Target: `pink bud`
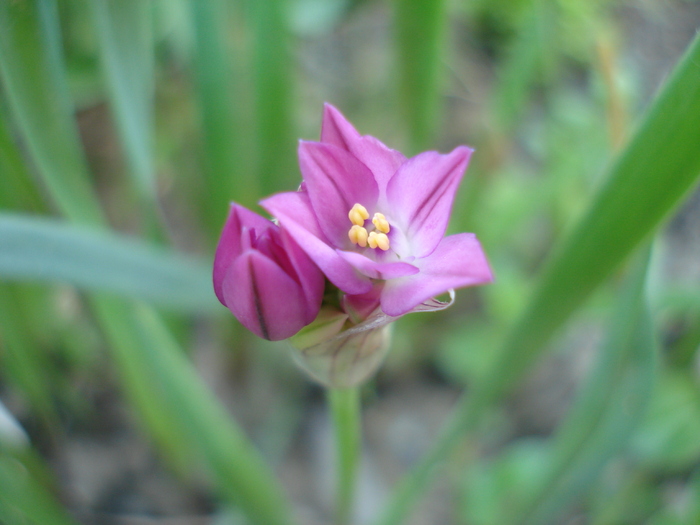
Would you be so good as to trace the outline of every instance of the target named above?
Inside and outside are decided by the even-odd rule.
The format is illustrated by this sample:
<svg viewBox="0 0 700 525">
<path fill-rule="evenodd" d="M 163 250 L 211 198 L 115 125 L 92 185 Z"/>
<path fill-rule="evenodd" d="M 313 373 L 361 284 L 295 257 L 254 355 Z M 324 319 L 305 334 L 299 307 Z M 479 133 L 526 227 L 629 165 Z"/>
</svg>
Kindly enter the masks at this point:
<svg viewBox="0 0 700 525">
<path fill-rule="evenodd" d="M 233 203 L 216 251 L 213 278 L 215 292 L 221 303 L 228 308 L 245 327 L 257 335 L 269 340 L 282 340 L 290 337 L 314 320 L 320 309 L 324 286 L 324 276 L 313 262 L 285 231 L 270 221 L 243 207 Z"/>
</svg>

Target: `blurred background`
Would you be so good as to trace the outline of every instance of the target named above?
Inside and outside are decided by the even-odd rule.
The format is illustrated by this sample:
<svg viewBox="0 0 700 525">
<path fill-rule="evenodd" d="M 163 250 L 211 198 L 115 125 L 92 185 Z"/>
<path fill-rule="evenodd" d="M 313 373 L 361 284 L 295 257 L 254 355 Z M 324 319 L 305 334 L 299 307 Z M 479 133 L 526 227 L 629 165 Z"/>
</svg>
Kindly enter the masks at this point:
<svg viewBox="0 0 700 525">
<path fill-rule="evenodd" d="M 442 313 L 405 316 L 396 324 L 392 352 L 376 378 L 363 388 L 363 455 L 358 491 L 357 523 L 369 523 L 380 511 L 396 482 L 429 448 L 461 394 L 486 377 L 502 338 L 526 305 L 544 261 L 585 210 L 610 165 L 700 26 L 700 2 L 689 0 L 225 0 L 0 1 L 0 208 L 0 399 L 11 415 L 1 425 L 5 442 L 0 463 L 0 521 L 7 523 L 65 523 L 59 519 L 84 524 L 230 524 L 249 523 L 202 466 L 202 450 L 180 444 L 181 429 L 151 401 L 160 359 L 138 349 L 143 333 L 128 315 L 150 316 L 113 296 L 132 297 L 155 305 L 169 344 L 183 351 L 201 381 L 276 471 L 302 524 L 329 523 L 332 504 L 333 442 L 323 391 L 295 368 L 284 344 L 257 340 L 217 303 L 208 281 L 210 261 L 231 200 L 261 212 L 255 202 L 270 193 L 294 190 L 301 181 L 295 154 L 298 138 L 317 140 L 324 101 L 337 106 L 358 129 L 407 154 L 468 144 L 476 149 L 454 207 L 450 232 L 475 231 L 490 259 L 497 280 L 489 286 L 458 291 L 455 306 Z M 634 425 L 619 430 L 620 443 L 591 453 L 590 471 L 570 483 L 539 522 L 575 524 L 700 524 L 700 195 L 694 192 L 663 228 L 654 245 L 648 281 L 658 351 L 655 380 L 646 383 L 649 399 Z M 462 442 L 406 524 L 510 524 L 508 516 L 552 459 L 554 437 L 583 384 L 588 384 L 619 293 L 621 274 L 614 274 L 552 338 L 548 350 Z M 6 263 L 11 249 L 25 257 Z"/>
</svg>

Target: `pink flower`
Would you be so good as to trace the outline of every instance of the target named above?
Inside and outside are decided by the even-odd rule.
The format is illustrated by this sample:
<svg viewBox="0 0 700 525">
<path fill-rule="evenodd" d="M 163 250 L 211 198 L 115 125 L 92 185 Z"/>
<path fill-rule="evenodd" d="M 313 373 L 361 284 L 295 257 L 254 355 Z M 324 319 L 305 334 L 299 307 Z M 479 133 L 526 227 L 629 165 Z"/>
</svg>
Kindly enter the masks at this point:
<svg viewBox="0 0 700 525">
<path fill-rule="evenodd" d="M 452 289 L 486 283 L 493 279 L 489 265 L 475 234 L 467 233 L 445 236 L 454 197 L 473 150 L 462 145 L 446 155 L 430 150 L 409 159 L 370 136 L 361 136 L 336 108 L 326 104 L 320 142 L 299 142 L 299 160 L 304 181 L 299 191 L 276 194 L 262 201 L 261 205 L 270 212 L 334 285 L 346 294 L 344 309 L 368 312 L 378 303 L 385 315 L 396 317 L 408 313 L 433 297 Z"/>
<path fill-rule="evenodd" d="M 315 319 L 320 309 L 324 286 L 323 274 L 287 233 L 270 221 L 236 204 L 232 204 L 231 209 L 220 239 L 215 256 L 213 278 L 215 292 L 221 303 L 228 308 L 243 325 L 260 337 L 271 340 L 282 340 L 290 337 Z"/>
</svg>

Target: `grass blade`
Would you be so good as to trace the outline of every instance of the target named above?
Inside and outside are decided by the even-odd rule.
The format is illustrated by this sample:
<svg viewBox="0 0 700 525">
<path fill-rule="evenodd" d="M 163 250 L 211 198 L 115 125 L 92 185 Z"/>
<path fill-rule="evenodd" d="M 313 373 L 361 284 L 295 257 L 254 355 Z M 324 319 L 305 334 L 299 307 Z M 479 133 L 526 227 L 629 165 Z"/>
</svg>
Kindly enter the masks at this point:
<svg viewBox="0 0 700 525">
<path fill-rule="evenodd" d="M 242 153 L 241 112 L 236 106 L 238 87 L 232 76 L 234 67 L 226 36 L 229 3 L 219 0 L 205 2 L 190 0 L 189 4 L 194 36 L 194 54 L 193 61 L 204 141 L 206 178 L 206 187 L 202 209 L 207 219 L 210 233 L 217 236 L 227 215 L 230 201 L 235 201 L 247 207 L 252 207 L 259 195 L 257 180 L 247 175 L 247 160 Z"/>
<path fill-rule="evenodd" d="M 255 120 L 257 127 L 257 163 L 256 170 L 263 195 L 293 188 L 298 184 L 298 169 L 296 165 L 296 139 L 293 127 L 292 94 L 291 55 L 289 47 L 289 33 L 285 16 L 287 4 L 284 0 L 274 0 L 258 1 L 254 0 L 249 3 L 253 33 L 253 59 L 255 79 Z"/>
<path fill-rule="evenodd" d="M 101 58 L 112 109 L 135 182 L 136 187 L 143 203 L 151 206 L 155 204 L 156 186 L 153 159 L 152 130 L 154 86 L 154 65 L 151 12 L 151 2 L 135 0 L 95 0 L 91 2 Z"/>
<path fill-rule="evenodd" d="M 600 351 L 597 363 L 589 373 L 587 383 L 583 386 L 574 406 L 560 426 L 554 439 L 552 460 L 543 479 L 529 492 L 527 501 L 511 512 L 511 523 L 543 523 L 555 521 L 557 516 L 575 496 L 587 489 L 613 455 L 620 451 L 645 412 L 654 384 L 655 347 L 651 319 L 644 296 L 644 290 L 649 254 L 648 248 L 641 254 L 622 292 L 608 330 L 607 338 Z"/>
<path fill-rule="evenodd" d="M 211 265 L 146 244 L 138 240 L 85 227 L 75 226 L 59 221 L 12 214 L 0 214 L 0 280 L 67 282 L 87 291 L 105 291 L 126 297 L 147 300 L 175 310 L 199 313 L 220 311 L 211 286 Z"/>
<path fill-rule="evenodd" d="M 102 223 L 102 214 L 92 190 L 75 122 L 72 117 L 73 109 L 69 95 L 61 53 L 61 47 L 56 7 L 51 0 L 27 1 L 19 2 L 0 2 L 0 75 L 9 99 L 10 107 L 44 182 L 48 187 L 59 208 L 69 217 L 77 222 L 90 223 Z"/>
<path fill-rule="evenodd" d="M 176 449 L 177 456 L 191 456 L 194 451 L 202 458 L 215 479 L 220 493 L 241 508 L 252 523 L 263 525 L 287 524 L 293 522 L 291 510 L 283 493 L 271 470 L 243 433 L 231 420 L 224 409 L 201 381 L 155 312 L 143 305 L 133 308 L 114 302 L 100 300 L 98 306 L 103 322 L 113 328 L 109 330 L 112 343 L 119 351 L 125 380 L 134 388 L 151 395 L 150 409 L 156 411 L 160 421 L 169 423 L 162 430 L 166 432 L 166 437 L 181 436 L 192 449 Z M 137 339 L 126 343 L 118 324 L 114 324 L 114 319 L 121 319 L 133 328 L 131 332 Z M 171 440 L 171 445 L 182 447 L 184 442 Z"/>
<path fill-rule="evenodd" d="M 436 465 L 446 457 L 460 441 L 465 432 L 473 428 L 486 408 L 516 383 L 526 369 L 545 350 L 547 341 L 599 284 L 614 271 L 631 252 L 654 232 L 692 189 L 700 174 L 700 86 L 700 34 L 691 44 L 664 87 L 655 100 L 632 140 L 612 167 L 607 180 L 572 233 L 561 243 L 545 268 L 532 298 L 502 346 L 491 370 L 471 394 L 461 400 L 435 445 L 401 483 L 379 522 L 383 525 L 400 523 L 427 484 Z"/>
<path fill-rule="evenodd" d="M 409 138 L 410 150 L 415 152 L 429 148 L 432 144 L 439 106 L 440 62 L 445 25 L 445 0 L 397 0 L 395 7 L 395 25 L 399 74 L 399 92 L 400 106 L 409 129 Z"/>
<path fill-rule="evenodd" d="M 29 523 L 39 525 L 49 524 L 56 525 L 77 525 L 60 506 L 46 488 L 33 475 L 33 471 L 27 467 L 18 457 L 0 452 L 0 522 L 10 524 Z"/>
</svg>

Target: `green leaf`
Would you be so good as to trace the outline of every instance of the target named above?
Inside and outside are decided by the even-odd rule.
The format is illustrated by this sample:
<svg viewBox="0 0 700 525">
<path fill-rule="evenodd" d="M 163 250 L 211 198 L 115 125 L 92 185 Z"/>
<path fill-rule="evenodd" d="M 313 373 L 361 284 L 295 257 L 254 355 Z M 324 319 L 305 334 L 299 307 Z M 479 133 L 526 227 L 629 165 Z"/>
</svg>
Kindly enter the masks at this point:
<svg viewBox="0 0 700 525">
<path fill-rule="evenodd" d="M 286 17 L 287 2 L 283 0 L 251 0 L 248 4 L 250 11 L 253 34 L 253 58 L 255 81 L 255 115 L 257 147 L 257 163 L 256 170 L 263 194 L 267 194 L 292 188 L 298 183 L 298 169 L 296 165 L 296 139 L 293 127 L 292 89 L 294 82 L 291 73 L 292 56 L 289 47 L 289 30 Z"/>
<path fill-rule="evenodd" d="M 194 35 L 194 51 L 192 65 L 194 70 L 204 142 L 206 183 L 202 210 L 208 220 L 211 233 L 217 236 L 227 215 L 230 201 L 235 201 L 250 208 L 257 200 L 259 195 L 258 181 L 254 177 L 246 176 L 250 171 L 247 164 L 249 160 L 243 153 L 243 144 L 246 138 L 242 130 L 246 127 L 243 123 L 238 84 L 235 80 L 235 51 L 227 40 L 230 1 L 214 0 L 204 2 L 197 0 L 189 0 L 189 13 Z"/>
<path fill-rule="evenodd" d="M 445 2 L 441 0 L 395 0 L 395 18 L 397 49 L 397 59 L 399 71 L 399 92 L 400 104 L 409 132 L 411 151 L 420 151 L 430 146 L 434 135 L 438 111 L 440 77 L 439 73 L 441 66 L 440 58 L 442 49 L 445 20 Z"/>
<path fill-rule="evenodd" d="M 154 64 L 152 32 L 151 7 L 150 1 L 132 0 L 95 0 L 90 2 L 104 71 L 112 109 L 137 188 L 144 202 L 151 205 L 155 204 L 156 188 L 152 147 L 152 132 L 154 85 Z"/>
<path fill-rule="evenodd" d="M 213 293 L 211 282 L 211 266 L 207 263 L 151 246 L 135 239 L 85 227 L 71 225 L 64 222 L 20 215 L 0 214 L 0 279 L 23 281 L 56 281 L 69 283 L 85 290 L 110 292 L 118 295 L 146 300 L 176 310 L 195 312 L 214 312 L 220 309 Z"/>
<path fill-rule="evenodd" d="M 169 440 L 170 452 L 180 457 L 191 458 L 194 453 L 203 460 L 214 477 L 219 493 L 236 504 L 255 525 L 281 525 L 293 522 L 291 509 L 272 471 L 238 426 L 230 419 L 225 410 L 203 383 L 154 311 L 144 305 L 126 305 L 102 299 L 96 303 L 103 325 L 107 327 L 110 338 L 121 366 L 123 381 L 139 399 L 137 407 L 146 407 L 145 420 L 152 430 L 156 429 L 161 438 Z M 121 323 L 131 327 L 128 337 L 123 336 Z M 151 396 L 147 401 L 142 396 Z"/>
<path fill-rule="evenodd" d="M 37 525 L 51 524 L 56 525 L 75 525 L 76 522 L 71 519 L 65 510 L 61 508 L 46 488 L 33 475 L 33 471 L 27 468 L 19 458 L 0 452 L 0 522 L 10 524 L 20 524 L 29 523 Z"/>
<path fill-rule="evenodd" d="M 543 478 L 534 486 L 525 502 L 511 510 L 509 523 L 552 523 L 576 495 L 588 489 L 610 459 L 622 450 L 645 413 L 653 390 L 656 352 L 651 320 L 644 294 L 649 250 L 643 250 L 621 294 L 597 360 L 568 415 L 557 431 L 553 443 L 552 460 Z"/>
<path fill-rule="evenodd" d="M 27 0 L 20 2 L 0 2 L 0 76 L 8 96 L 10 108 L 43 181 L 62 212 L 75 221 L 86 223 L 101 223 L 103 219 L 97 200 L 90 187 L 87 169 L 74 119 L 72 103 L 69 96 L 61 53 L 61 46 L 56 6 L 52 0 Z"/>
<path fill-rule="evenodd" d="M 700 34 L 691 44 L 653 104 L 632 140 L 612 167 L 606 181 L 575 228 L 556 249 L 542 273 L 532 298 L 516 324 L 508 334 L 490 371 L 468 396 L 462 399 L 434 446 L 401 483 L 379 522 L 384 525 L 399 523 L 427 484 L 436 465 L 446 457 L 461 440 L 464 434 L 475 426 L 486 409 L 509 389 L 546 348 L 546 344 L 556 331 L 585 300 L 644 240 L 648 239 L 693 188 L 700 174 L 700 83 Z"/>
</svg>

